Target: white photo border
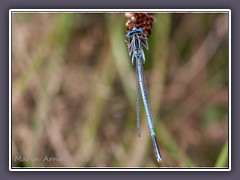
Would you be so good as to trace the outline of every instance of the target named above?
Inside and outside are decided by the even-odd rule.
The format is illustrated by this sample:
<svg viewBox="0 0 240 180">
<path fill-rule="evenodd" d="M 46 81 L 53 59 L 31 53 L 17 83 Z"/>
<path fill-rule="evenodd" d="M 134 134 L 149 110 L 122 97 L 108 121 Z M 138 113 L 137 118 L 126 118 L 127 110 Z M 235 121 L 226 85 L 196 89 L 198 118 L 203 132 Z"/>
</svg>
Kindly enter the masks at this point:
<svg viewBox="0 0 240 180">
<path fill-rule="evenodd" d="M 9 171 L 231 171 L 231 10 L 229 9 L 10 9 L 9 12 Z M 98 167 L 94 168 L 74 167 L 34 167 L 30 168 L 26 167 L 25 168 L 19 167 L 12 167 L 12 56 L 11 52 L 12 48 L 12 32 L 11 34 L 12 28 L 12 13 L 19 13 L 17 12 L 24 13 L 30 13 L 34 12 L 41 13 L 47 13 L 45 12 L 52 13 L 113 13 L 136 12 L 142 12 L 165 13 L 228 13 L 228 30 L 229 34 L 228 39 L 229 47 L 228 54 L 229 52 L 228 75 L 229 79 L 228 84 L 228 116 L 228 158 L 229 162 L 228 163 L 228 168 L 200 167 L 183 168 L 169 167 L 148 168 L 130 167 L 129 168 L 123 167 Z"/>
</svg>

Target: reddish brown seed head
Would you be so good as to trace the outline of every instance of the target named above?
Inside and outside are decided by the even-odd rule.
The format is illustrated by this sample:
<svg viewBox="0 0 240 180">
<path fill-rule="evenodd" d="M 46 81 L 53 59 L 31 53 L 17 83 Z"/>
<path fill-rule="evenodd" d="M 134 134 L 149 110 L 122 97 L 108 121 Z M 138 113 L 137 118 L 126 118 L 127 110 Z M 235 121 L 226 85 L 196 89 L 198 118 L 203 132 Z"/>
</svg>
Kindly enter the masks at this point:
<svg viewBox="0 0 240 180">
<path fill-rule="evenodd" d="M 132 30 L 134 29 L 132 28 L 140 28 L 140 26 L 143 30 L 143 35 L 147 37 L 148 38 L 151 33 L 151 31 L 153 24 L 154 20 L 153 13 L 125 13 L 125 15 L 127 18 L 128 19 L 126 23 L 127 28 L 127 32 L 126 33 Z M 129 38 L 126 37 L 126 41 L 128 42 Z"/>
</svg>

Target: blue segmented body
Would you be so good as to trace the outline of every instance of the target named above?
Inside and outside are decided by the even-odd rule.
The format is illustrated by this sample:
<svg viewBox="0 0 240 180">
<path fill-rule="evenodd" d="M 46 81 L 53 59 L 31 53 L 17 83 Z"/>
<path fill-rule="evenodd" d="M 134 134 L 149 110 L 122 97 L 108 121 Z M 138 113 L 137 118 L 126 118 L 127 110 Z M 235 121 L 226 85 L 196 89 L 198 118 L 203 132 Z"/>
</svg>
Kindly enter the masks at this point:
<svg viewBox="0 0 240 180">
<path fill-rule="evenodd" d="M 148 124 L 153 143 L 156 158 L 158 162 L 162 161 L 162 158 L 158 146 L 157 142 L 154 128 L 154 124 L 152 115 L 150 105 L 147 87 L 145 81 L 143 70 L 142 63 L 145 63 L 145 56 L 142 47 L 145 47 L 148 51 L 148 46 L 147 37 L 143 36 L 143 32 L 142 28 L 134 28 L 133 30 L 128 32 L 126 36 L 129 40 L 128 45 L 129 55 L 132 56 L 131 63 L 132 61 L 132 65 L 134 65 L 134 61 L 135 59 L 136 73 L 137 78 L 136 82 L 136 86 L 137 112 L 137 122 L 138 134 L 140 137 L 140 108 L 139 91 L 141 92 L 144 106 L 145 108 Z"/>
</svg>

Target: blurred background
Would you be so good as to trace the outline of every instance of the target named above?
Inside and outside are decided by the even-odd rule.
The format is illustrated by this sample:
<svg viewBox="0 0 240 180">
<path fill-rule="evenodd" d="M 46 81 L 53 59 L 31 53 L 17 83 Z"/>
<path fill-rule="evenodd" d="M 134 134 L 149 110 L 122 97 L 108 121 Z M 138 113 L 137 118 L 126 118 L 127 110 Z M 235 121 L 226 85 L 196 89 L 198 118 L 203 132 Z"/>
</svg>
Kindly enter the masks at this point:
<svg viewBox="0 0 240 180">
<path fill-rule="evenodd" d="M 136 108 L 135 69 L 131 64 L 125 41 L 126 23 L 126 18 L 123 13 L 12 13 L 12 167 L 19 167 L 228 167 L 228 70 L 229 66 L 228 51 L 228 13 L 154 13 L 155 21 L 149 40 L 149 50 L 146 54 L 146 63 L 144 67 L 158 142 L 163 158 L 163 163 L 159 164 L 156 161 L 144 109 L 141 103 L 141 138 L 137 137 L 136 118 Z"/>
</svg>

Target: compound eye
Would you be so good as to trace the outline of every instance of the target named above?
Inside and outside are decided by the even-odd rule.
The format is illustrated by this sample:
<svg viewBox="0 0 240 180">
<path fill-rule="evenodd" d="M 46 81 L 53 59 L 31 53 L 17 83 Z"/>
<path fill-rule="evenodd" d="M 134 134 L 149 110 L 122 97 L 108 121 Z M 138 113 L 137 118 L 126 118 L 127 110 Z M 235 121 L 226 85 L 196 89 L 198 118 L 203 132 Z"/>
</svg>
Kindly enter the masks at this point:
<svg viewBox="0 0 240 180">
<path fill-rule="evenodd" d="M 126 36 L 129 38 L 130 38 L 131 34 L 131 32 L 128 32 Z"/>
<path fill-rule="evenodd" d="M 141 28 L 139 28 L 139 33 L 142 34 L 143 34 L 143 29 Z"/>
</svg>

